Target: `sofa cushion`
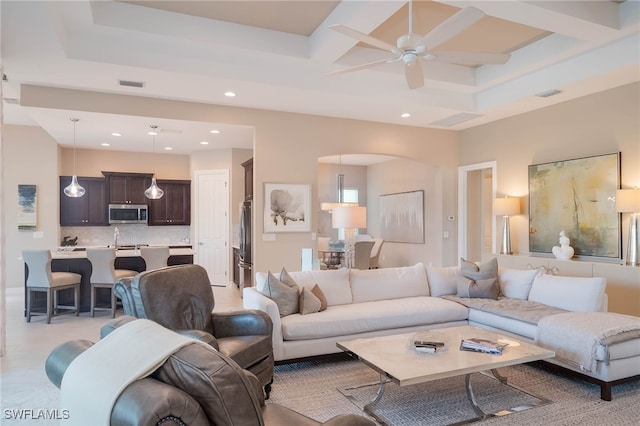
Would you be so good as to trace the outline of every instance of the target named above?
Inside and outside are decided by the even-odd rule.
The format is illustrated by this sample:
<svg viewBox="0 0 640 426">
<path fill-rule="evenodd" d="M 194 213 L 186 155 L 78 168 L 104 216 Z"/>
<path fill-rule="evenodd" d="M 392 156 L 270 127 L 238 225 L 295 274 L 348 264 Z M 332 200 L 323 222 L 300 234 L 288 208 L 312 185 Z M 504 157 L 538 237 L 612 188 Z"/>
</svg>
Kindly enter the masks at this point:
<svg viewBox="0 0 640 426">
<path fill-rule="evenodd" d="M 535 277 L 529 296 L 529 300 L 538 302 L 570 311 L 597 311 L 601 310 L 606 282 L 605 278 L 599 277 L 571 277 L 540 274 Z"/>
<path fill-rule="evenodd" d="M 497 300 L 499 292 L 497 281 L 498 268 L 497 259 L 494 259 L 479 265 L 461 258 L 461 264 L 460 271 L 457 278 L 457 295 L 461 297 L 488 298 Z"/>
<path fill-rule="evenodd" d="M 384 300 L 336 306 L 329 306 L 326 311 L 307 315 L 293 314 L 282 319 L 283 340 L 299 340 L 316 339 L 413 326 L 438 324 L 456 321 L 466 321 L 468 314 L 468 309 L 460 304 L 439 298 L 425 296 L 388 300 Z"/>
<path fill-rule="evenodd" d="M 289 272 L 290 276 L 295 280 L 300 288 L 305 287 L 311 289 L 317 284 L 326 297 L 328 307 L 332 306 L 352 303 L 352 295 L 349 280 L 349 271 L 346 269 L 341 269 L 337 270 L 325 270 L 299 271 Z"/>
<path fill-rule="evenodd" d="M 533 283 L 533 281 L 540 272 L 536 269 L 530 270 L 520 270 L 516 269 L 500 268 L 498 275 L 498 281 L 501 294 L 506 297 L 527 300 Z"/>
<path fill-rule="evenodd" d="M 457 292 L 457 276 L 460 269 L 458 266 L 448 267 L 437 267 L 427 266 L 426 271 L 431 296 L 438 297 L 445 295 L 455 295 Z"/>
<path fill-rule="evenodd" d="M 385 268 L 369 270 L 350 270 L 350 280 L 354 303 L 366 302 L 378 300 L 403 298 L 417 296 L 429 296 L 429 289 L 425 269 L 423 263 L 419 263 L 410 267 Z"/>
<path fill-rule="evenodd" d="M 279 280 L 270 272 L 268 272 L 266 282 L 261 291 L 261 293 L 274 301 L 278 307 L 279 313 L 281 317 L 295 313 L 297 313 L 299 309 L 299 295 L 297 286 L 291 287 L 283 283 Z"/>
</svg>

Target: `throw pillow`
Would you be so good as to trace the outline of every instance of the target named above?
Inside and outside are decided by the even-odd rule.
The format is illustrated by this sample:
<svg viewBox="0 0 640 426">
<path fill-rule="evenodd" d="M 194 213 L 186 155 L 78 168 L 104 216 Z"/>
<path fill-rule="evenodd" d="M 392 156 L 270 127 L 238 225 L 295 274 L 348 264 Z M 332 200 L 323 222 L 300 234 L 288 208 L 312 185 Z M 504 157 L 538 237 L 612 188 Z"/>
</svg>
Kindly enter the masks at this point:
<svg viewBox="0 0 640 426">
<path fill-rule="evenodd" d="M 267 275 L 267 279 L 263 288 L 260 292 L 274 301 L 278 307 L 280 316 L 282 317 L 299 312 L 298 289 L 289 286 L 283 283 L 279 280 L 269 271 Z"/>
<path fill-rule="evenodd" d="M 301 315 L 319 312 L 321 309 L 321 303 L 320 299 L 313 294 L 312 291 L 305 287 L 301 292 L 299 298 L 299 311 Z"/>
<path fill-rule="evenodd" d="M 283 266 L 280 275 L 279 280 L 283 283 L 288 286 L 297 289 L 298 291 L 299 287 L 297 283 L 290 275 Z"/>
<path fill-rule="evenodd" d="M 498 273 L 498 268 L 497 259 L 494 258 L 486 263 L 479 265 L 461 258 L 461 265 L 460 272 L 457 278 L 457 295 L 460 297 L 498 299 L 499 289 L 497 277 Z"/>
<path fill-rule="evenodd" d="M 327 300 L 324 294 L 318 285 L 319 284 L 315 284 L 313 288 L 310 289 L 311 293 L 319 299 L 321 304 L 320 311 L 323 311 L 327 309 L 328 303 L 327 305 Z"/>
</svg>

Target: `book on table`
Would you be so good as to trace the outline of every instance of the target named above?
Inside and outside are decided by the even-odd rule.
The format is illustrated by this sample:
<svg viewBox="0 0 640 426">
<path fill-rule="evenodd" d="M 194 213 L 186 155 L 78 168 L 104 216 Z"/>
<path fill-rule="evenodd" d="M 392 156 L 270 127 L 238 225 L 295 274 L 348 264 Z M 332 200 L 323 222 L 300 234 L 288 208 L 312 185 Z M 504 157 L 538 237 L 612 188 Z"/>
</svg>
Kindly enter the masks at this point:
<svg viewBox="0 0 640 426">
<path fill-rule="evenodd" d="M 461 350 L 479 352 L 500 355 L 502 351 L 508 344 L 499 343 L 494 341 L 478 338 L 469 338 L 461 340 L 460 349 Z"/>
</svg>

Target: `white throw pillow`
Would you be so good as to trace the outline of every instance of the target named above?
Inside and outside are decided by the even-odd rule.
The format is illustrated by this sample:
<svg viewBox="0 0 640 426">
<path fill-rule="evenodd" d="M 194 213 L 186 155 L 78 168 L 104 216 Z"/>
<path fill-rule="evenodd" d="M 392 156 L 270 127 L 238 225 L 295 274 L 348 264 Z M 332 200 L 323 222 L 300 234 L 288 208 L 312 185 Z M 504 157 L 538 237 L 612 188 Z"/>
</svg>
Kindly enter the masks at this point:
<svg viewBox="0 0 640 426">
<path fill-rule="evenodd" d="M 536 269 L 530 270 L 524 270 L 504 268 L 499 268 L 498 278 L 501 294 L 506 297 L 527 300 L 535 277 L 541 272 Z"/>
<path fill-rule="evenodd" d="M 535 277 L 528 300 L 541 303 L 570 311 L 580 312 L 600 310 L 606 284 L 605 278 L 599 277 L 571 277 L 542 274 Z"/>
<path fill-rule="evenodd" d="M 445 295 L 453 295 L 457 294 L 457 276 L 460 269 L 458 266 L 448 267 L 433 267 L 429 266 L 426 269 L 427 278 L 431 296 L 438 297 Z"/>
</svg>

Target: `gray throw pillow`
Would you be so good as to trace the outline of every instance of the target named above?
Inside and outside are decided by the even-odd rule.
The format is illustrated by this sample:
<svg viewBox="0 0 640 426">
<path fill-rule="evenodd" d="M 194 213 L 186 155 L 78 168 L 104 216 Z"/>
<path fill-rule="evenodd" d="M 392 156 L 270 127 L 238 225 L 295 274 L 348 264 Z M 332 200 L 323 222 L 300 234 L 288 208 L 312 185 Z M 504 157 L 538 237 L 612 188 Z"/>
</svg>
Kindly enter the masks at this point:
<svg viewBox="0 0 640 426">
<path fill-rule="evenodd" d="M 301 315 L 319 312 L 321 308 L 321 303 L 320 299 L 313 294 L 309 289 L 305 287 L 300 294 L 299 299 L 299 310 Z"/>
<path fill-rule="evenodd" d="M 479 265 L 461 258 L 461 266 L 459 275 L 457 277 L 457 295 L 460 297 L 498 299 L 499 293 L 499 289 L 497 277 L 498 275 L 498 268 L 497 259 L 494 258 L 486 263 Z"/>
<path fill-rule="evenodd" d="M 298 287 L 293 288 L 283 283 L 279 280 L 269 271 L 267 275 L 267 279 L 265 284 L 261 291 L 261 293 L 274 301 L 278 307 L 280 316 L 282 317 L 299 312 Z"/>
</svg>

